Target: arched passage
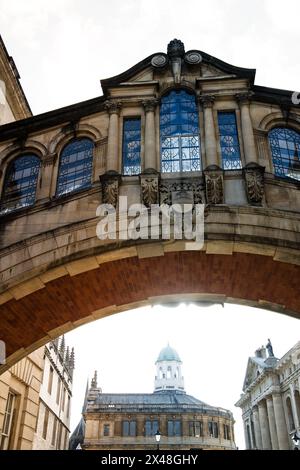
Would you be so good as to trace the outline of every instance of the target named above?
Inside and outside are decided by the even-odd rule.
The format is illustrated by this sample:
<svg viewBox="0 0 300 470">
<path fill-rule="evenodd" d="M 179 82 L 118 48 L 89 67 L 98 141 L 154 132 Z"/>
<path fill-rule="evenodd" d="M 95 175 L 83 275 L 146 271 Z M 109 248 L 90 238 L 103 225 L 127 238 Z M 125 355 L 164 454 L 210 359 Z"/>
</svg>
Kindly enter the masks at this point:
<svg viewBox="0 0 300 470">
<path fill-rule="evenodd" d="M 53 270 L 30 280 L 38 285 L 37 290 L 25 296 L 22 292 L 0 306 L 0 329 L 7 348 L 7 362 L 2 371 L 33 350 L 57 336 L 87 322 L 139 306 L 164 301 L 182 300 L 238 303 L 244 305 L 260 307 L 300 317 L 300 303 L 299 288 L 300 266 L 276 261 L 271 257 L 248 253 L 235 252 L 230 255 L 220 254 L 208 254 L 203 251 L 167 251 L 163 256 L 143 257 L 134 256 L 107 262 L 84 269 L 84 263 L 91 263 L 91 257 L 75 261 L 83 272 L 71 272 L 60 266 L 60 276 L 53 279 Z M 17 286 L 14 293 L 18 293 Z"/>
</svg>

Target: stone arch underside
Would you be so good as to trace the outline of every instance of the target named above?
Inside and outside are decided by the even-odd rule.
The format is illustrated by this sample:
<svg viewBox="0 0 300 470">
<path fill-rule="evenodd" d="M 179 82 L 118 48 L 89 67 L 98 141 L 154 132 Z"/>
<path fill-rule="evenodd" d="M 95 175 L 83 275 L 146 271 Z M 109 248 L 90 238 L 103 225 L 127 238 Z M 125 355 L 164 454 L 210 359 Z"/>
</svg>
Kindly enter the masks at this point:
<svg viewBox="0 0 300 470">
<path fill-rule="evenodd" d="M 205 251 L 180 251 L 166 252 L 161 256 L 132 256 L 105 262 L 96 266 L 90 265 L 91 257 L 76 261 L 77 266 L 88 263 L 78 274 L 66 271 L 54 280 L 52 275 L 43 274 L 44 284 L 28 295 L 21 292 L 19 297 L 13 298 L 0 305 L 0 323 L 1 339 L 5 341 L 7 350 L 7 360 L 5 365 L 0 368 L 0 373 L 29 353 L 59 335 L 83 324 L 109 315 L 141 306 L 155 303 L 185 300 L 196 301 L 228 302 L 264 308 L 300 318 L 300 294 L 299 290 L 300 265 L 277 261 L 271 257 L 253 253 L 235 252 L 228 254 L 216 254 Z M 33 284 L 41 277 L 30 279 Z"/>
</svg>

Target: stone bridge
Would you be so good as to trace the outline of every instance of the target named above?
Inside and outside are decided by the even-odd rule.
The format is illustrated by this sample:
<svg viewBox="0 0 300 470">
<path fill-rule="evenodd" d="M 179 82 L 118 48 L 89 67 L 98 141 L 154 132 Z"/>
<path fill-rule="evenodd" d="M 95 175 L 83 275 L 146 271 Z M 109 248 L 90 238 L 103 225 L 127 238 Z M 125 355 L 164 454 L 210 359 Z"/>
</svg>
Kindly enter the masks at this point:
<svg viewBox="0 0 300 470">
<path fill-rule="evenodd" d="M 155 53 L 119 75 L 102 81 L 103 96 L 81 103 L 0 126 L 0 214 L 0 338 L 7 346 L 7 362 L 0 367 L 1 372 L 38 347 L 61 334 L 88 322 L 143 305 L 184 300 L 194 302 L 234 303 L 267 309 L 300 318 L 300 163 L 300 108 L 291 101 L 292 92 L 261 87 L 254 84 L 255 70 L 235 67 L 197 50 L 185 52 L 181 41 L 171 41 L 167 53 Z M 116 239 L 101 240 L 95 235 L 99 218 L 96 214 L 98 205 L 105 203 L 118 208 L 118 196 L 127 196 L 129 204 L 142 203 L 148 211 L 153 203 L 205 204 L 204 245 L 197 249 L 175 238 L 172 230 L 169 239 L 142 240 L 126 240 L 118 233 Z"/>
</svg>

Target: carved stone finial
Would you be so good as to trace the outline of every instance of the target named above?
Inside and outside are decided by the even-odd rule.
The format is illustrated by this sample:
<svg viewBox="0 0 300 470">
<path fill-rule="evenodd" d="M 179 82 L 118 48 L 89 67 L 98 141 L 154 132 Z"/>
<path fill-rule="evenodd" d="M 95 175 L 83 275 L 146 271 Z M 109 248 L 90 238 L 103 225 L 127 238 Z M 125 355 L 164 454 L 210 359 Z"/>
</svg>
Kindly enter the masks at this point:
<svg viewBox="0 0 300 470">
<path fill-rule="evenodd" d="M 97 388 L 97 372 L 95 369 L 94 376 L 91 381 L 91 388 Z"/>
<path fill-rule="evenodd" d="M 265 168 L 261 166 L 256 163 L 248 163 L 243 169 L 244 176 L 246 184 L 246 190 L 249 203 L 254 204 L 261 204 L 263 199 L 264 193 L 264 176 Z"/>
<path fill-rule="evenodd" d="M 183 58 L 183 57 L 185 53 L 184 43 L 181 41 L 177 39 L 173 39 L 168 45 L 167 49 L 167 53 L 170 58 L 176 58 L 178 57 Z"/>
</svg>

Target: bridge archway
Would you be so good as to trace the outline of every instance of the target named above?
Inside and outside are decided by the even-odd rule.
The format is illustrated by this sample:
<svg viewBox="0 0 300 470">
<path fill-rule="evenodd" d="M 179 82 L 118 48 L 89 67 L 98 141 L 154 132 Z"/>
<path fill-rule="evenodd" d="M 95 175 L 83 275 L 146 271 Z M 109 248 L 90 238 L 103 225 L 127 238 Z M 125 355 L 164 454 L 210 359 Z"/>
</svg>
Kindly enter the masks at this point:
<svg viewBox="0 0 300 470">
<path fill-rule="evenodd" d="M 300 266 L 291 262 L 277 260 L 274 254 L 274 247 L 255 244 L 211 241 L 206 243 L 202 251 L 183 251 L 183 242 L 175 241 L 164 244 L 160 242 L 129 246 L 90 256 L 82 256 L 77 259 L 46 270 L 36 268 L 34 276 L 24 282 L 18 282 L 1 295 L 0 318 L 0 328 L 7 347 L 7 360 L 0 370 L 2 372 L 29 353 L 52 339 L 85 323 L 116 313 L 146 305 L 164 302 L 185 301 L 222 303 L 226 302 L 263 308 L 300 318 L 300 301 L 299 288 Z"/>
</svg>

